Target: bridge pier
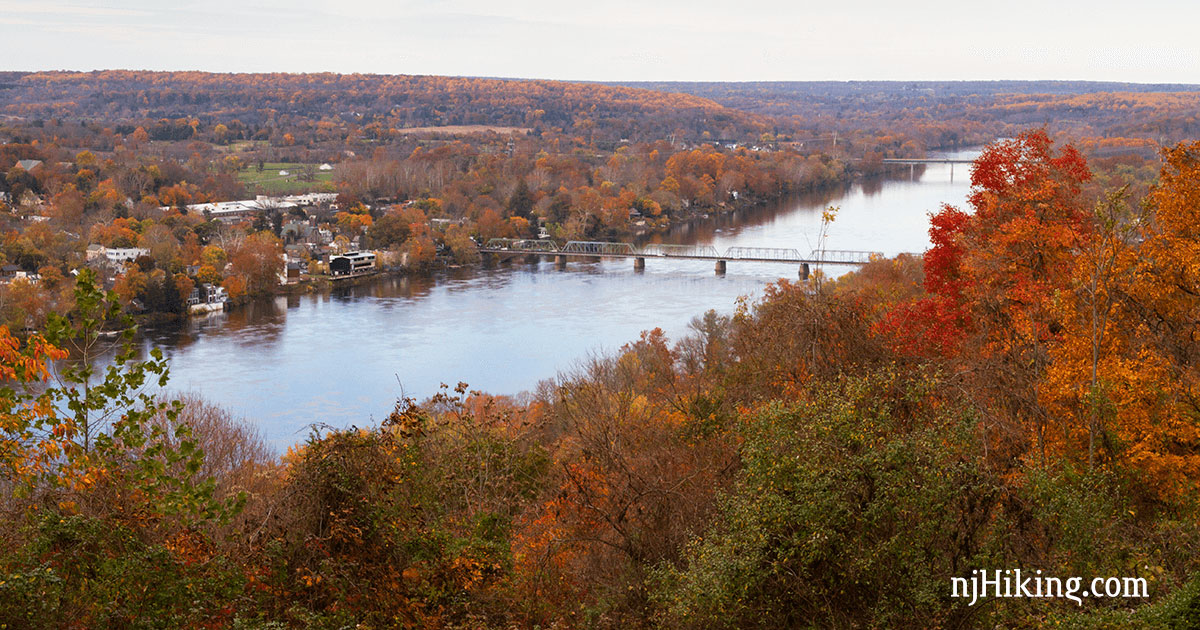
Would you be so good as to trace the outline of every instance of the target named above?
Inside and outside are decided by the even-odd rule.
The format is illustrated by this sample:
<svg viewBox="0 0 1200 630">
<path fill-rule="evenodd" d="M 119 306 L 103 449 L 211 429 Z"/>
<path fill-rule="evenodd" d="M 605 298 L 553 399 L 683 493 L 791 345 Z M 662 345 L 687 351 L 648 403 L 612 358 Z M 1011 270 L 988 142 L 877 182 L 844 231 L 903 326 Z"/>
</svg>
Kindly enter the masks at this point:
<svg viewBox="0 0 1200 630">
<path fill-rule="evenodd" d="M 634 267 L 635 271 L 644 271 L 645 267 L 645 258 L 641 257 L 635 257 L 634 260 Z"/>
<path fill-rule="evenodd" d="M 720 275 L 724 275 L 726 273 L 727 261 L 723 260 L 717 260 L 715 264 L 715 270 L 716 274 Z"/>
<path fill-rule="evenodd" d="M 800 267 L 799 274 L 801 280 L 808 280 L 810 273 L 810 268 L 808 263 L 802 263 Z"/>
<path fill-rule="evenodd" d="M 566 257 L 559 255 L 554 255 L 554 261 L 555 267 L 559 269 L 564 269 L 566 266 Z"/>
</svg>

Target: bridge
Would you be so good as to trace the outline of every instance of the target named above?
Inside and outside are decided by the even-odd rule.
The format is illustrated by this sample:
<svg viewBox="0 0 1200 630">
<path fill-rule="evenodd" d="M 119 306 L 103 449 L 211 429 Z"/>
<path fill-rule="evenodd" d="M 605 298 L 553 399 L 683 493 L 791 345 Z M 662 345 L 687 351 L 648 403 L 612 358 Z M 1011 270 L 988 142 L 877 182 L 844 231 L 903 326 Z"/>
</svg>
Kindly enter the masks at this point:
<svg viewBox="0 0 1200 630">
<path fill-rule="evenodd" d="M 971 164 L 975 161 L 970 159 L 948 158 L 883 158 L 881 161 L 886 164 L 903 164 L 908 165 L 931 164 Z"/>
<path fill-rule="evenodd" d="M 919 165 L 938 164 L 946 164 L 950 165 L 950 176 L 952 182 L 954 175 L 954 166 L 957 164 L 973 164 L 975 160 L 954 158 L 883 158 L 881 162 L 885 164 L 904 165 L 910 165 L 910 179 L 915 176 L 915 166 Z"/>
<path fill-rule="evenodd" d="M 561 246 L 553 240 L 493 238 L 477 249 L 482 253 L 499 257 L 516 255 L 553 257 L 557 266 L 564 266 L 568 259 L 633 258 L 635 270 L 644 270 L 646 259 L 673 259 L 714 261 L 716 273 L 724 274 L 729 261 L 799 264 L 801 278 L 807 279 L 811 266 L 827 264 L 860 266 L 884 256 L 879 252 L 848 250 L 814 250 L 806 255 L 795 249 L 736 246 L 721 252 L 711 245 L 648 244 L 640 247 L 626 242 L 569 241 Z"/>
</svg>

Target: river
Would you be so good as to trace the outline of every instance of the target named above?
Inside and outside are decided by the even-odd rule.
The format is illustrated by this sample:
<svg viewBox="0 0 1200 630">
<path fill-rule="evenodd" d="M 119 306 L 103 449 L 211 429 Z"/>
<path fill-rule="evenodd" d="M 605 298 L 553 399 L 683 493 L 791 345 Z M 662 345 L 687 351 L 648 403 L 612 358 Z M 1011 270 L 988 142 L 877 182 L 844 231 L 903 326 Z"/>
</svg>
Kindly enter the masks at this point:
<svg viewBox="0 0 1200 630">
<path fill-rule="evenodd" d="M 139 338 L 143 344 L 159 346 L 170 360 L 172 389 L 197 393 L 255 424 L 277 451 L 304 439 L 314 423 L 339 427 L 371 425 L 387 415 L 398 396 L 428 397 L 443 383 L 467 382 L 471 388 L 498 394 L 516 394 L 534 389 L 540 380 L 554 377 L 595 353 L 607 353 L 636 338 L 642 330 L 660 327 L 674 340 L 686 333 L 689 321 L 709 309 L 731 313 L 739 297 L 756 298 L 770 281 L 798 278 L 797 265 L 729 262 L 726 275 L 715 275 L 712 262 L 647 259 L 644 272 L 635 272 L 629 259 L 571 263 L 557 270 L 552 262 L 503 264 L 492 268 L 451 270 L 429 278 L 380 278 L 363 285 L 324 293 L 264 300 L 183 324 L 146 329 Z M 969 186 L 968 165 L 929 165 L 911 178 L 869 182 L 675 229 L 664 241 L 712 244 L 720 251 L 733 246 L 796 248 L 805 254 L 817 246 L 822 211 L 829 203 L 841 208 L 829 229 L 825 248 L 880 251 L 889 256 L 927 248 L 927 217 L 944 202 L 962 205 Z M 948 156 L 973 158 L 978 152 L 961 152 Z"/>
</svg>

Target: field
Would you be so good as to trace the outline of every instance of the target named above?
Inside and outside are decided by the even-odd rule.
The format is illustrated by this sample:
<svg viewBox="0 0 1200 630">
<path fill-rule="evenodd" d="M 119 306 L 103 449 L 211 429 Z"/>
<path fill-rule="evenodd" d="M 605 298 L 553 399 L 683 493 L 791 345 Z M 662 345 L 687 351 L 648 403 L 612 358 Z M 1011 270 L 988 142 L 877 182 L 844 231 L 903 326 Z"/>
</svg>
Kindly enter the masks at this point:
<svg viewBox="0 0 1200 630">
<path fill-rule="evenodd" d="M 397 130 L 402 133 L 411 135 L 424 134 L 466 135 L 491 132 L 503 135 L 520 135 L 529 133 L 532 129 L 517 127 L 485 125 L 451 125 L 449 126 L 434 126 L 405 128 Z"/>
<path fill-rule="evenodd" d="M 242 153 L 256 149 L 270 147 L 270 142 L 263 140 L 240 140 L 229 143 L 226 148 L 229 152 L 235 154 Z"/>
<path fill-rule="evenodd" d="M 297 193 L 334 191 L 334 171 L 320 171 L 317 164 L 287 163 L 278 163 L 266 162 L 260 171 L 257 162 L 239 172 L 238 179 L 252 192 L 263 194 L 290 194 Z M 286 171 L 289 175 L 280 175 L 280 171 Z"/>
</svg>

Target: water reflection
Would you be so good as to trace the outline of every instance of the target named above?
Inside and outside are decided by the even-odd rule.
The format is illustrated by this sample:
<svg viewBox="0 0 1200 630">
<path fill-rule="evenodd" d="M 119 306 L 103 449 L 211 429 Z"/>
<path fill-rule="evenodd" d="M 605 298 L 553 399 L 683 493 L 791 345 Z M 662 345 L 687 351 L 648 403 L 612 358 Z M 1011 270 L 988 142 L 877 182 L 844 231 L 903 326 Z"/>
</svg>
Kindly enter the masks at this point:
<svg viewBox="0 0 1200 630">
<path fill-rule="evenodd" d="M 725 276 L 715 275 L 711 262 L 647 259 L 644 273 L 634 273 L 632 260 L 573 262 L 558 270 L 551 261 L 514 261 L 491 268 L 452 269 L 431 278 L 387 278 L 321 293 L 281 296 L 181 324 L 147 329 L 140 338 L 144 348 L 159 346 L 171 360 L 172 388 L 195 391 L 258 423 L 277 449 L 303 439 L 309 424 L 361 425 L 387 414 L 398 395 L 429 396 L 443 383 L 468 382 L 472 387 L 496 393 L 518 393 L 595 352 L 612 351 L 649 328 L 660 327 L 675 339 L 685 333 L 688 321 L 708 309 L 731 312 L 740 296 L 758 296 L 767 283 L 799 274 L 796 265 L 730 262 Z M 804 195 L 780 203 L 677 227 L 659 240 L 687 244 L 712 244 L 720 250 L 733 246 L 793 247 L 805 253 L 816 247 L 822 208 L 833 203 L 842 207 L 826 243 L 829 249 L 879 250 L 890 255 L 927 247 L 927 214 L 944 202 L 961 203 L 967 188 L 961 165 L 958 179 L 951 183 L 948 165 L 930 165 L 916 181 L 874 180 L 840 190 Z"/>
</svg>

